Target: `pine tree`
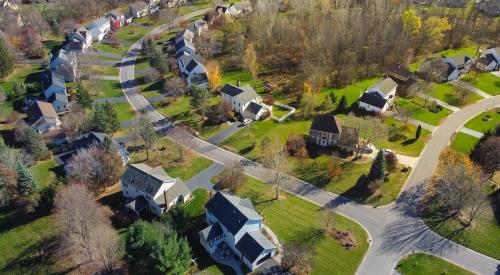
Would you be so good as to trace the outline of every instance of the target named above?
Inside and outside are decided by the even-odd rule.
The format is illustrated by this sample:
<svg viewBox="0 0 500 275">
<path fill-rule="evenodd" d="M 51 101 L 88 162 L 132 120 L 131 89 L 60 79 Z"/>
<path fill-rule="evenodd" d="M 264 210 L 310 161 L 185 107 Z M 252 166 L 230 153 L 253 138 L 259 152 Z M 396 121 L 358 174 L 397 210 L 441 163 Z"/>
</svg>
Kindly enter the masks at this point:
<svg viewBox="0 0 500 275">
<path fill-rule="evenodd" d="M 199 111 L 203 118 L 204 117 L 209 106 L 210 93 L 207 89 L 199 87 L 200 86 L 193 85 L 192 88 L 193 91 L 190 103 L 193 109 L 195 109 Z"/>
<path fill-rule="evenodd" d="M 106 150 L 109 154 L 116 155 L 118 153 L 117 150 L 118 149 L 116 145 L 110 137 L 106 136 L 104 139 L 103 145 Z"/>
<path fill-rule="evenodd" d="M 13 92 L 15 98 L 19 98 L 20 97 L 25 93 L 25 89 L 23 85 L 21 83 L 17 82 L 15 82 L 13 88 L 12 92 Z"/>
<path fill-rule="evenodd" d="M 24 196 L 25 196 L 29 195 L 33 193 L 37 190 L 39 185 L 38 181 L 24 165 L 20 162 L 18 162 L 16 167 L 17 177 L 17 189 L 20 194 Z"/>
<path fill-rule="evenodd" d="M 42 138 L 41 134 L 36 131 L 31 127 L 25 127 L 23 134 L 24 136 L 23 141 L 24 139 L 25 146 L 29 154 L 36 160 L 42 160 L 47 158 L 49 154 L 48 148 Z"/>
<path fill-rule="evenodd" d="M 417 141 L 420 137 L 421 133 L 422 128 L 421 130 L 421 125 L 418 125 L 416 132 L 415 140 L 416 139 Z"/>
<path fill-rule="evenodd" d="M 11 56 L 8 51 L 7 47 L 4 40 L 0 38 L 0 78 L 4 78 L 8 76 L 13 70 L 14 68 L 14 64 Z"/>
<path fill-rule="evenodd" d="M 336 109 L 337 113 L 344 113 L 346 112 L 348 108 L 347 101 L 345 94 L 341 97 L 341 99 Z"/>
<path fill-rule="evenodd" d="M 96 130 L 100 132 L 107 132 L 107 125 L 106 114 L 103 105 L 99 103 L 96 103 L 94 107 L 94 121 Z"/>
<path fill-rule="evenodd" d="M 104 110 L 106 117 L 106 133 L 111 134 L 117 131 L 121 128 L 119 119 L 118 118 L 117 114 L 112 105 L 107 100 L 104 106 Z"/>
<path fill-rule="evenodd" d="M 321 105 L 321 110 L 324 111 L 328 112 L 333 110 L 335 106 L 335 105 L 331 97 L 329 96 L 327 96 Z"/>
<path fill-rule="evenodd" d="M 87 109 L 92 107 L 93 101 L 90 95 L 87 90 L 80 85 L 78 85 L 76 90 L 77 92 L 77 100 L 80 106 Z"/>
<path fill-rule="evenodd" d="M 337 98 L 334 92 L 332 91 L 329 95 L 330 98 L 333 103 L 336 103 L 337 102 Z"/>
<path fill-rule="evenodd" d="M 383 154 L 382 150 L 378 152 L 378 153 L 372 164 L 369 174 L 369 178 L 373 180 L 382 180 L 385 178 L 386 168 L 384 153 Z"/>
</svg>

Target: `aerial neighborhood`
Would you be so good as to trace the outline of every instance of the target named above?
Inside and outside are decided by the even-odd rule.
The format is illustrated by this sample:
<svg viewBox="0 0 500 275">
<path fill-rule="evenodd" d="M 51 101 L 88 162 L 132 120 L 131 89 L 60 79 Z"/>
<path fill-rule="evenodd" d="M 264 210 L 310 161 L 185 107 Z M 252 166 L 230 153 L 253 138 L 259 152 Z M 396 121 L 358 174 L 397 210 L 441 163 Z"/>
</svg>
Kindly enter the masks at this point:
<svg viewBox="0 0 500 275">
<path fill-rule="evenodd" d="M 0 0 L 0 274 L 363 274 L 497 274 L 500 263 L 500 25 L 500 0 L 373 0 L 367 1 L 259 0 L 247 1 L 181 0 L 71 1 L 61 0 Z"/>
</svg>

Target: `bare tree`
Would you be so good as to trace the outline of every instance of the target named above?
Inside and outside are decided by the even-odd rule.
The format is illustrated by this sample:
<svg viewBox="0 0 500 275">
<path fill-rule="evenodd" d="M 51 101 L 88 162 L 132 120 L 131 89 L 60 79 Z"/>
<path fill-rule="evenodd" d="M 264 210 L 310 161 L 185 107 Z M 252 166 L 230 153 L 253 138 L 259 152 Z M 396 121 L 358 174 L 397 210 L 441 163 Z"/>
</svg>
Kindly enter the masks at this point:
<svg viewBox="0 0 500 275">
<path fill-rule="evenodd" d="M 185 81 L 181 78 L 177 76 L 164 80 L 164 89 L 165 90 L 173 96 L 176 97 L 182 96 L 185 94 L 186 90 L 186 85 Z"/>
<path fill-rule="evenodd" d="M 78 108 L 74 108 L 73 112 L 68 113 L 63 116 L 61 120 L 61 126 L 69 140 L 73 140 L 84 133 L 89 132 L 92 127 L 92 122 L 88 115 L 86 111 Z"/>
<path fill-rule="evenodd" d="M 120 251 L 120 243 L 118 233 L 110 226 L 106 224 L 102 224 L 95 228 L 95 234 L 93 234 L 92 243 L 94 249 L 96 257 L 96 261 L 101 270 L 105 271 L 107 273 L 112 274 L 119 260 L 117 256 Z"/>
<path fill-rule="evenodd" d="M 176 126 L 171 132 L 170 135 L 170 139 L 176 144 L 176 148 L 178 153 L 178 159 L 179 161 L 183 159 L 186 151 L 189 151 L 190 147 L 190 142 L 191 138 L 190 134 L 180 127 Z"/>
<path fill-rule="evenodd" d="M 155 129 L 153 123 L 149 119 L 146 114 L 141 114 L 138 121 L 137 125 L 132 130 L 134 136 L 143 141 L 146 152 L 146 159 L 149 159 L 149 151 L 154 148 L 156 142 L 158 141 L 159 137 Z"/>
<path fill-rule="evenodd" d="M 388 131 L 386 126 L 382 124 L 378 118 L 364 118 L 358 117 L 351 115 L 347 115 L 344 120 L 344 125 L 351 127 L 356 129 L 358 133 L 358 138 L 356 147 L 354 151 L 355 153 L 355 158 L 361 158 L 368 144 L 380 141 L 381 140 L 386 139 L 388 135 Z"/>
<path fill-rule="evenodd" d="M 323 230 L 326 231 L 327 231 L 331 230 L 334 226 L 335 220 L 335 212 L 330 208 L 326 208 L 326 207 L 322 209 L 323 221 Z"/>
<path fill-rule="evenodd" d="M 299 244 L 286 244 L 283 248 L 284 252 L 283 257 L 281 261 L 281 269 L 286 272 L 290 272 L 292 274 L 309 274 L 310 270 L 311 253 L 306 247 Z"/>
<path fill-rule="evenodd" d="M 279 199 L 280 192 L 283 184 L 285 183 L 288 178 L 288 175 L 291 171 L 291 166 L 289 162 L 289 158 L 288 153 L 285 147 L 276 140 L 266 145 L 263 151 L 265 153 L 261 155 L 261 160 L 264 165 L 270 170 L 271 176 L 271 184 L 273 184 L 275 188 L 275 200 Z"/>
<path fill-rule="evenodd" d="M 455 89 L 455 93 L 460 104 L 464 104 L 468 98 L 472 93 L 469 89 L 464 88 L 460 87 L 462 88 L 457 88 Z"/>
<path fill-rule="evenodd" d="M 409 121 L 415 113 L 416 110 L 413 108 L 406 108 L 401 107 L 397 108 L 397 114 L 396 114 L 400 119 L 400 120 L 404 122 L 404 126 L 406 127 Z"/>
<path fill-rule="evenodd" d="M 233 192 L 244 183 L 244 173 L 242 165 L 238 162 L 236 162 L 230 167 L 223 170 L 217 177 L 217 182 L 218 188 L 222 189 L 222 190 L 226 189 L 230 191 L 231 192 Z"/>
</svg>

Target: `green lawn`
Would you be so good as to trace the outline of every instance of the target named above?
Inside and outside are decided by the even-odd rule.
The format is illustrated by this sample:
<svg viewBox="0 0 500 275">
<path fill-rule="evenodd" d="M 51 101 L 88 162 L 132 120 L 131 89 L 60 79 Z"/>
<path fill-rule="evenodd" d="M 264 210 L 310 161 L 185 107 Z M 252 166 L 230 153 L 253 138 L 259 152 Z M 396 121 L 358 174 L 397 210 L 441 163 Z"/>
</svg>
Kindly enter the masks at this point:
<svg viewBox="0 0 500 275">
<path fill-rule="evenodd" d="M 197 189 L 192 192 L 193 198 L 193 199 L 183 206 L 184 209 L 186 214 L 190 217 L 195 217 L 200 215 L 204 215 L 204 207 L 206 203 L 207 203 L 209 199 L 209 195 L 207 191 L 203 189 Z"/>
<path fill-rule="evenodd" d="M 119 82 L 114 80 L 82 80 L 81 83 L 82 86 L 89 91 L 89 93 L 97 99 L 111 98 L 123 96 L 122 88 Z"/>
<path fill-rule="evenodd" d="M 254 88 L 256 92 L 262 92 L 264 88 L 263 87 L 263 83 L 258 80 L 253 80 L 251 74 L 245 71 L 240 70 L 236 70 L 226 71 L 222 68 L 221 85 L 221 89 L 225 84 L 229 84 L 236 85 L 239 80 L 242 86 L 248 84 Z"/>
<path fill-rule="evenodd" d="M 356 101 L 357 101 L 359 97 L 366 89 L 374 84 L 382 78 L 376 77 L 372 77 L 374 78 L 370 78 L 357 81 L 354 83 L 342 88 L 332 88 L 324 89 L 320 92 L 320 96 L 316 98 L 318 104 L 322 102 L 326 96 L 330 94 L 333 91 L 337 98 L 337 103 L 343 95 L 345 95 L 349 106 Z"/>
<path fill-rule="evenodd" d="M 155 103 L 155 109 L 162 114 L 177 124 L 183 124 L 198 130 L 202 135 L 205 130 L 211 131 L 209 129 L 202 129 L 206 126 L 201 126 L 202 120 L 201 115 L 194 111 L 190 105 L 190 101 L 191 97 L 187 96 L 183 96 L 175 98 L 168 98 L 168 104 L 165 104 L 165 101 L 162 101 Z M 211 97 L 209 101 L 210 105 L 215 105 L 219 101 L 219 97 Z"/>
<path fill-rule="evenodd" d="M 210 160 L 200 156 L 191 160 L 191 161 L 185 164 L 185 165 L 173 167 L 169 167 L 165 169 L 168 174 L 172 177 L 178 177 L 185 181 L 186 181 L 207 168 L 214 163 Z"/>
<path fill-rule="evenodd" d="M 103 52 L 111 53 L 121 55 L 125 54 L 127 52 L 128 48 L 127 46 L 121 45 L 119 47 L 115 47 L 109 44 L 100 43 L 96 43 L 94 46 L 98 51 Z"/>
<path fill-rule="evenodd" d="M 119 75 L 119 68 L 112 66 L 103 66 L 95 65 L 91 65 L 89 66 L 85 66 L 84 70 L 86 70 L 91 74 L 98 75 L 117 76 Z"/>
<path fill-rule="evenodd" d="M 272 110 L 272 114 L 277 117 L 280 118 L 290 112 L 290 110 L 286 109 L 276 105 L 274 105 Z"/>
<path fill-rule="evenodd" d="M 150 29 L 142 26 L 136 25 L 130 25 L 123 28 L 116 32 L 116 37 L 122 40 L 126 40 L 134 42 L 138 40 L 151 31 L 150 30 Z"/>
<path fill-rule="evenodd" d="M 482 97 L 472 92 L 471 91 L 469 95 L 463 103 L 460 103 L 459 100 L 455 94 L 455 88 L 450 84 L 432 84 L 432 90 L 430 94 L 431 96 L 436 98 L 449 104 L 454 106 L 461 107 L 471 104 L 483 98 Z"/>
<path fill-rule="evenodd" d="M 454 138 L 452 142 L 451 143 L 451 148 L 452 148 L 458 151 L 468 154 L 472 150 L 479 139 L 475 137 L 469 135 L 465 133 L 459 132 L 457 133 L 456 133 Z"/>
<path fill-rule="evenodd" d="M 416 126 L 409 124 L 405 127 L 403 122 L 397 120 L 393 118 L 386 118 L 384 124 L 388 127 L 389 131 L 389 138 L 375 143 L 373 144 L 378 148 L 388 149 L 392 150 L 396 153 L 405 155 L 415 157 L 419 156 L 424 147 L 425 143 L 424 142 L 426 137 L 431 133 L 423 128 L 419 140 L 414 140 L 416 132 Z"/>
<path fill-rule="evenodd" d="M 117 114 L 119 121 L 122 122 L 129 121 L 134 119 L 136 114 L 128 102 L 122 102 L 118 103 L 113 103 L 112 105 Z"/>
<path fill-rule="evenodd" d="M 440 112 L 434 113 L 430 111 L 424 106 L 425 100 L 419 97 L 413 98 L 399 98 L 396 102 L 397 107 L 413 111 L 412 118 L 413 118 L 431 125 L 439 125 L 443 119 L 452 113 L 452 111 L 444 107 Z"/>
<path fill-rule="evenodd" d="M 445 260 L 438 257 L 427 254 L 421 253 L 412 254 L 401 259 L 398 264 L 397 267 L 398 272 L 403 275 L 416 275 L 439 274 L 467 275 L 474 273 L 468 271 Z"/>
<path fill-rule="evenodd" d="M 207 139 L 215 135 L 220 132 L 229 127 L 228 123 L 226 122 L 225 122 L 218 125 L 212 126 L 205 126 L 201 128 L 199 132 L 199 136 L 204 139 Z"/>
<path fill-rule="evenodd" d="M 346 250 L 336 241 L 331 236 L 326 236 L 320 231 L 322 223 L 321 213 L 319 207 L 307 201 L 293 195 L 283 193 L 283 198 L 278 201 L 272 200 L 274 193 L 272 187 L 252 178 L 246 177 L 246 183 L 236 193 L 242 197 L 249 197 L 256 206 L 257 211 L 262 215 L 266 223 L 278 237 L 281 243 L 297 243 L 310 248 L 310 252 L 313 256 L 311 274 L 354 274 L 362 260 L 368 248 L 367 238 L 367 234 L 361 226 L 351 220 L 340 215 L 335 215 L 335 222 L 334 226 L 338 229 L 345 230 L 349 229 L 352 233 L 357 243 L 357 247 L 352 250 Z"/>
<path fill-rule="evenodd" d="M 3 79 L 0 79 L 0 85 L 6 92 L 10 92 L 13 88 L 15 82 L 22 83 L 22 82 L 27 83 L 31 83 L 40 82 L 41 78 L 40 73 L 43 72 L 44 68 L 36 65 L 16 65 L 14 71 L 7 77 Z"/>
<path fill-rule="evenodd" d="M 31 167 L 30 168 L 31 173 L 39 180 L 40 184 L 40 188 L 42 188 L 48 185 L 54 180 L 55 180 L 56 176 L 53 171 L 50 170 L 55 167 L 56 167 L 56 164 L 54 160 L 47 160 L 45 161 L 40 161 Z"/>
<path fill-rule="evenodd" d="M 434 57 L 438 58 L 442 56 L 446 56 L 448 57 L 456 55 L 465 54 L 472 58 L 476 57 L 476 47 L 471 46 L 471 47 L 460 48 L 454 49 L 450 49 L 435 53 L 424 56 L 419 57 L 417 62 L 412 63 L 409 67 L 411 71 L 417 71 L 422 61 L 423 61 L 428 57 Z"/>
<path fill-rule="evenodd" d="M 482 113 L 479 115 L 473 118 L 468 122 L 465 124 L 465 128 L 466 127 L 473 130 L 484 133 L 488 131 L 489 130 L 493 130 L 500 122 L 500 108 L 496 108 Z M 492 118 L 489 120 L 483 120 L 487 114 L 488 115 Z"/>
<path fill-rule="evenodd" d="M 476 72 L 471 72 L 460 79 L 466 81 L 470 83 L 477 88 L 489 94 L 494 96 L 496 95 L 500 95 L 500 78 L 490 73 L 478 73 L 476 78 Z"/>
<path fill-rule="evenodd" d="M 294 169 L 297 177 L 312 184 L 337 194 L 340 194 L 361 203 L 379 206 L 393 202 L 396 198 L 401 188 L 404 184 L 409 174 L 409 170 L 405 173 L 401 171 L 401 167 L 391 174 L 388 181 L 382 184 L 382 186 L 372 194 L 360 193 L 359 188 L 355 188 L 358 178 L 363 174 L 367 175 L 371 166 L 372 161 L 358 162 L 349 162 L 323 155 L 314 159 L 309 159 L 302 161 L 297 161 Z M 331 161 L 343 167 L 341 176 L 332 179 L 327 172 L 328 165 Z"/>
<path fill-rule="evenodd" d="M 146 97 L 150 97 L 160 95 L 163 88 L 163 82 L 161 80 L 154 82 L 142 83 L 138 85 L 138 87 L 142 94 Z"/>
</svg>

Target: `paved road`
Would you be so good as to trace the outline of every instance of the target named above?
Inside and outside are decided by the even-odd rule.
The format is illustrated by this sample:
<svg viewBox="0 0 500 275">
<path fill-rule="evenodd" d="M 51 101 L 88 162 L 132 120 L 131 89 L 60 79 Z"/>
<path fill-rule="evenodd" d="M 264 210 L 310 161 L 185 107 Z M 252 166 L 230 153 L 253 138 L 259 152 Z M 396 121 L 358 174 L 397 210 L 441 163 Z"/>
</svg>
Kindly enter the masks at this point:
<svg viewBox="0 0 500 275">
<path fill-rule="evenodd" d="M 404 255 L 413 252 L 421 251 L 434 254 L 465 267 L 479 274 L 496 274 L 500 269 L 500 262 L 491 258 L 468 249 L 435 234 L 415 215 L 414 206 L 423 193 L 423 182 L 433 174 L 438 162 L 439 153 L 447 146 L 452 135 L 461 128 L 466 121 L 486 109 L 500 104 L 500 96 L 496 96 L 478 102 L 454 113 L 446 119 L 440 127 L 436 129 L 421 155 L 421 160 L 416 166 L 396 202 L 390 206 L 378 208 L 373 208 L 362 205 L 345 198 L 318 188 L 308 183 L 292 177 L 288 179 L 284 187 L 288 191 L 321 206 L 335 208 L 336 212 L 355 220 L 365 228 L 370 236 L 368 241 L 372 244 L 358 270 L 358 274 L 390 274 L 400 258 Z M 225 165 L 230 165 L 236 161 L 245 163 L 245 173 L 267 183 L 272 176 L 269 170 L 238 155 L 223 149 L 198 138 L 191 136 L 189 140 L 189 146 L 193 150 L 215 162 Z M 131 47 L 127 56 L 123 61 L 125 65 L 121 67 L 120 76 L 124 93 L 128 100 L 136 111 L 145 110 L 153 121 L 165 118 L 157 112 L 139 92 L 134 82 L 134 64 L 141 45 L 141 39 Z M 201 14 L 204 10 L 186 15 L 183 19 Z M 156 33 L 161 32 L 162 26 L 151 32 Z"/>
</svg>

